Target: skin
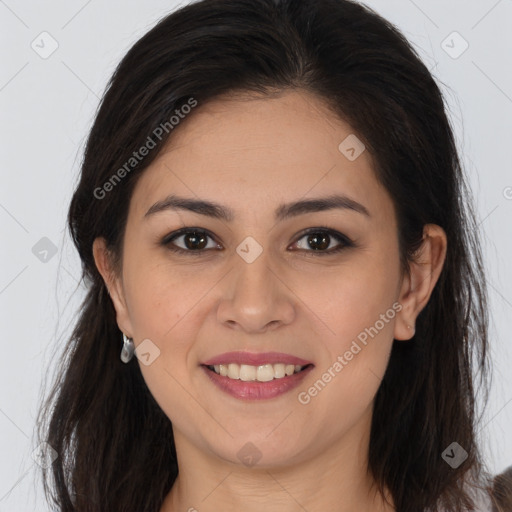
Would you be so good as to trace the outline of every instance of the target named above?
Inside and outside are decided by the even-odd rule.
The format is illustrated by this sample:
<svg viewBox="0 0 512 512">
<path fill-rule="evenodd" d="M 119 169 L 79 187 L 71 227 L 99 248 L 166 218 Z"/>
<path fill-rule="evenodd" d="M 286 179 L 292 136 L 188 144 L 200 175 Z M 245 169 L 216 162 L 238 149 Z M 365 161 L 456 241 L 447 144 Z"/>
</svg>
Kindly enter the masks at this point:
<svg viewBox="0 0 512 512">
<path fill-rule="evenodd" d="M 427 303 L 445 261 L 446 233 L 436 225 L 425 225 L 423 246 L 406 274 L 399 265 L 397 224 L 392 199 L 375 177 L 371 155 L 366 150 L 352 162 L 337 147 L 353 130 L 329 111 L 320 99 L 295 89 L 272 98 L 232 96 L 199 106 L 175 129 L 168 146 L 142 175 L 130 202 L 123 249 L 122 269 L 113 269 L 102 238 L 95 239 L 93 250 L 96 264 L 107 285 L 116 310 L 119 328 L 138 345 L 148 338 L 161 352 L 149 366 L 136 361 L 153 396 L 172 422 L 180 472 L 160 512 L 233 510 L 278 512 L 339 510 L 394 511 L 390 495 L 386 503 L 366 469 L 373 401 L 388 362 L 393 339 L 407 340 L 413 336 L 416 317 Z M 285 352 L 311 361 L 315 366 L 298 388 L 270 400 L 244 402 L 222 392 L 210 382 L 200 364 L 215 355 L 234 350 Z M 298 392 L 307 391 L 366 328 L 371 326 L 397 302 L 403 307 L 307 405 L 298 402 Z M 370 216 L 345 208 L 304 214 L 276 223 L 273 211 L 282 203 L 327 196 L 341 193 L 365 206 Z M 234 218 L 228 222 L 181 209 L 167 210 L 144 217 L 150 207 L 170 194 L 217 202 L 233 210 Z M 202 253 L 175 254 L 159 241 L 182 226 L 209 230 L 214 236 Z M 339 231 L 357 244 L 323 257 L 300 231 L 322 226 Z M 247 236 L 253 237 L 264 250 L 258 258 L 249 264 L 235 250 Z M 262 456 L 254 466 L 245 466 L 236 454 L 250 441 Z M 187 240 L 181 236 L 173 242 L 183 249 Z M 336 238 L 330 238 L 328 249 L 340 246 Z"/>
</svg>

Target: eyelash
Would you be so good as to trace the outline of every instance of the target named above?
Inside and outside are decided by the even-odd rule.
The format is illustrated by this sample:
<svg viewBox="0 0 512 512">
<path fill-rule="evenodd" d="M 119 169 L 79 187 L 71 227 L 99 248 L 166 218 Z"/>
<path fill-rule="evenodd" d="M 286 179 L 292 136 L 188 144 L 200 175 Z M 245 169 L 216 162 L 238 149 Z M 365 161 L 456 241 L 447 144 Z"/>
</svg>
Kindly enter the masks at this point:
<svg viewBox="0 0 512 512">
<path fill-rule="evenodd" d="M 317 256 L 328 256 L 339 252 L 347 248 L 355 247 L 356 244 L 345 235 L 329 228 L 325 227 L 316 227 L 303 231 L 294 243 L 295 244 L 300 240 L 305 237 L 312 234 L 321 235 L 327 235 L 341 244 L 337 248 L 328 250 L 316 250 L 298 249 L 301 251 Z M 201 228 L 195 228 L 187 227 L 173 232 L 167 235 L 162 239 L 161 244 L 173 252 L 181 254 L 185 254 L 195 256 L 201 256 L 206 251 L 212 249 L 207 249 L 191 250 L 178 247 L 172 244 L 173 241 L 182 236 L 189 234 L 195 234 L 206 235 L 213 240 L 216 240 L 209 231 Z"/>
</svg>

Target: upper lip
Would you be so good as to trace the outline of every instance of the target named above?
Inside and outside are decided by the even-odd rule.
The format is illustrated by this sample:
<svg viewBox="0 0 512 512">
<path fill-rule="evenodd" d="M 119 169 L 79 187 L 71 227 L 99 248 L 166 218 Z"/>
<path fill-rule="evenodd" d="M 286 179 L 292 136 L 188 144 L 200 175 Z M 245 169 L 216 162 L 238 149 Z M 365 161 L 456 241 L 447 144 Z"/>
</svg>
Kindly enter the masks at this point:
<svg viewBox="0 0 512 512">
<path fill-rule="evenodd" d="M 290 364 L 304 366 L 311 364 L 311 362 L 295 356 L 288 354 L 276 352 L 254 353 L 239 351 L 222 353 L 206 361 L 202 364 L 209 366 L 233 363 L 257 366 L 268 364 Z"/>
</svg>

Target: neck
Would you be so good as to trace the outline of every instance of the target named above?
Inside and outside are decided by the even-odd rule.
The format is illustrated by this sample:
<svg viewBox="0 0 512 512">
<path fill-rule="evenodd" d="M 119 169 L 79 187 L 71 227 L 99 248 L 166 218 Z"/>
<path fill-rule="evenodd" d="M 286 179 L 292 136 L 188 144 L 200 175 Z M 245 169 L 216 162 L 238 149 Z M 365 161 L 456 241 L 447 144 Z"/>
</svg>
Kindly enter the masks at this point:
<svg viewBox="0 0 512 512">
<path fill-rule="evenodd" d="M 360 510 L 371 512 L 390 512 L 395 510 L 390 495 L 386 493 L 387 500 L 378 493 L 375 483 L 367 470 L 369 429 L 361 429 L 359 424 L 335 445 L 331 445 L 322 453 L 309 454 L 303 453 L 299 462 L 287 465 L 260 466 L 247 467 L 209 455 L 192 444 L 176 429 L 174 434 L 179 466 L 179 475 L 159 512 L 216 512 L 220 510 L 243 510 L 247 512 L 295 512 L 299 510 L 316 511 L 334 510 L 341 512 Z"/>
</svg>

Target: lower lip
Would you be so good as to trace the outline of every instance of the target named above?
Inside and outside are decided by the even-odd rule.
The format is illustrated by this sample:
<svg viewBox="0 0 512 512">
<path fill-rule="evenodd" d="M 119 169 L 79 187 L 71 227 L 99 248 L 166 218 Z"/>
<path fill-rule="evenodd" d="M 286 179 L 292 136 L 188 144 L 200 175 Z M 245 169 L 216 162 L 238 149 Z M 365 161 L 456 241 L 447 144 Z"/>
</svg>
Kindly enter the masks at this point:
<svg viewBox="0 0 512 512">
<path fill-rule="evenodd" d="M 313 365 L 309 366 L 300 372 L 292 375 L 266 382 L 234 380 L 218 374 L 210 370 L 202 364 L 202 367 L 211 381 L 223 391 L 236 398 L 242 400 L 261 400 L 270 399 L 282 395 L 291 390 L 299 385 L 309 371 L 313 369 Z"/>
</svg>

